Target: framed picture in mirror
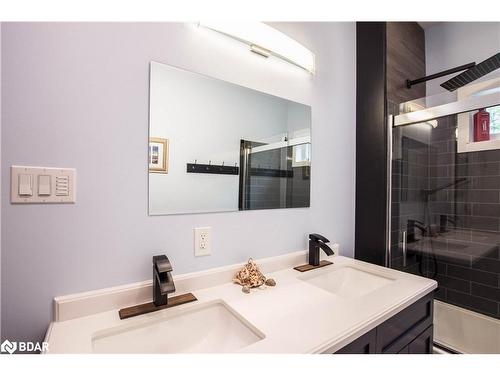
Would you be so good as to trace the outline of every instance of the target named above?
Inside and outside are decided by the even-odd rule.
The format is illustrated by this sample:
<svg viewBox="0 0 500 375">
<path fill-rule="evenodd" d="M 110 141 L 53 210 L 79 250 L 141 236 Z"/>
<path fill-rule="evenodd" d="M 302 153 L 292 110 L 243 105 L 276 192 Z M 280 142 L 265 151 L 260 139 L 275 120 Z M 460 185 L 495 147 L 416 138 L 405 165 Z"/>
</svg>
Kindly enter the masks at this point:
<svg viewBox="0 0 500 375">
<path fill-rule="evenodd" d="M 168 173 L 168 145 L 169 147 L 168 139 L 153 137 L 149 137 L 149 173 Z"/>
</svg>

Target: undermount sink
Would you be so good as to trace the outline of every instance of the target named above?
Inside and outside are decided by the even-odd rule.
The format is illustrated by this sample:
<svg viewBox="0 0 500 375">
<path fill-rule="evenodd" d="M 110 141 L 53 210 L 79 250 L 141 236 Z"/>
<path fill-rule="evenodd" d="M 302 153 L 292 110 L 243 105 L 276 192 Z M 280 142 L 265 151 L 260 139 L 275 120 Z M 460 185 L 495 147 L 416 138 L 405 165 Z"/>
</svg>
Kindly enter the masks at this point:
<svg viewBox="0 0 500 375">
<path fill-rule="evenodd" d="M 305 274 L 299 278 L 308 283 L 325 290 L 341 298 L 348 299 L 357 298 L 372 292 L 380 288 L 393 282 L 393 279 L 355 268 L 346 266 L 338 269 L 330 270 L 326 268 L 318 273 Z"/>
<path fill-rule="evenodd" d="M 165 310 L 140 321 L 98 332 L 93 337 L 92 341 L 94 353 L 217 353 L 234 352 L 258 341 L 264 338 L 264 335 L 246 321 L 222 301 L 214 301 L 206 304 L 174 312 Z"/>
</svg>

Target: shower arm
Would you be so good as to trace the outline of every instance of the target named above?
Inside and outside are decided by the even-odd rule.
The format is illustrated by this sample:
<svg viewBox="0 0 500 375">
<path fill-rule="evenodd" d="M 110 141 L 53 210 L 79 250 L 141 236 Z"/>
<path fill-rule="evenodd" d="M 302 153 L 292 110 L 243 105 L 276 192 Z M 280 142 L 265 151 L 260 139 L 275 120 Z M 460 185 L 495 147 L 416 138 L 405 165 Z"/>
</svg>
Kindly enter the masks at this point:
<svg viewBox="0 0 500 375">
<path fill-rule="evenodd" d="M 448 183 L 436 188 L 432 189 L 425 189 L 423 190 L 427 197 L 436 193 L 437 192 L 452 186 L 454 186 L 463 182 L 467 181 L 467 178 L 461 178 L 457 179 L 453 182 Z"/>
<path fill-rule="evenodd" d="M 406 79 L 406 86 L 409 90 L 414 85 L 436 79 L 444 76 L 462 71 L 467 70 L 475 66 L 477 64 L 473 62 L 453 68 L 446 70 L 430 75 L 413 80 Z"/>
</svg>

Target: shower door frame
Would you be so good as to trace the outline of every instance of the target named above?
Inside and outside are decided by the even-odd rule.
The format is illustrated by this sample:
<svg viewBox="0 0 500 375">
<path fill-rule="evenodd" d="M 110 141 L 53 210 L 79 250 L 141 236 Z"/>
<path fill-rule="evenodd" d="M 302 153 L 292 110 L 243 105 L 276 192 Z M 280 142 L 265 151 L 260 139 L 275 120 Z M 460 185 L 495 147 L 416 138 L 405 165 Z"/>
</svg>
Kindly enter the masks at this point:
<svg viewBox="0 0 500 375">
<path fill-rule="evenodd" d="M 386 173 L 387 177 L 386 196 L 386 232 L 385 267 L 392 268 L 391 234 L 392 206 L 392 169 L 393 147 L 393 130 L 395 127 L 411 125 L 425 122 L 439 118 L 473 111 L 489 107 L 500 105 L 500 92 L 491 94 L 475 96 L 450 103 L 436 106 L 414 112 L 410 112 L 394 116 L 389 114 L 387 121 L 387 169 Z M 405 253 L 402 257 L 406 257 Z"/>
</svg>

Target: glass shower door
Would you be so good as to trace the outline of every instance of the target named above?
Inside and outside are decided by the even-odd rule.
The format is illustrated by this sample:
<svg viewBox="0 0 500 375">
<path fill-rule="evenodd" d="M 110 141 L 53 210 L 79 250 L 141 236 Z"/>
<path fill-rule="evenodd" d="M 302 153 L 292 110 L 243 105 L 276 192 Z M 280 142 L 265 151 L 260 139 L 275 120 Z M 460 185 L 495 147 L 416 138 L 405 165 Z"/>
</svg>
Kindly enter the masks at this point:
<svg viewBox="0 0 500 375">
<path fill-rule="evenodd" d="M 389 255 L 391 268 L 435 279 L 439 285 L 435 294 L 436 306 L 435 338 L 447 347 L 462 352 L 500 353 L 500 147 L 482 151 L 459 152 L 459 123 L 465 119 L 471 119 L 471 126 L 477 110 L 453 113 L 416 123 L 392 127 L 391 192 L 391 241 Z M 486 109 L 495 113 L 500 106 L 493 106 Z M 495 123 L 493 123 L 491 139 L 495 139 Z"/>
</svg>

